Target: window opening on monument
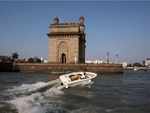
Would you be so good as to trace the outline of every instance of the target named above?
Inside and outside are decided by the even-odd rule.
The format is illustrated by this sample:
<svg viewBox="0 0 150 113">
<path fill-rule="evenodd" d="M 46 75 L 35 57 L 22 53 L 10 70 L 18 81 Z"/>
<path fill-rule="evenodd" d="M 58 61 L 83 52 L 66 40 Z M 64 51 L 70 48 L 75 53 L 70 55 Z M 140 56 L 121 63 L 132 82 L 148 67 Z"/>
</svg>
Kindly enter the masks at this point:
<svg viewBox="0 0 150 113">
<path fill-rule="evenodd" d="M 62 53 L 61 56 L 61 63 L 64 64 L 66 63 L 66 54 Z"/>
</svg>

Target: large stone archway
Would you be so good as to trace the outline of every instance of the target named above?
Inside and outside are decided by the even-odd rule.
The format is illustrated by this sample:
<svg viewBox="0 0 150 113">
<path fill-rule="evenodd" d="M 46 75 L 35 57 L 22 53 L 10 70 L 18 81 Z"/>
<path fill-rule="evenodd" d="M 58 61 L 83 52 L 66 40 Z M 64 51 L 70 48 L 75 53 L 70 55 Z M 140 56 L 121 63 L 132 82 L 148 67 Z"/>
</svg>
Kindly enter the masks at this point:
<svg viewBox="0 0 150 113">
<path fill-rule="evenodd" d="M 63 53 L 61 55 L 61 63 L 64 64 L 66 63 L 66 55 L 67 54 Z"/>
<path fill-rule="evenodd" d="M 64 64 L 68 62 L 68 47 L 66 42 L 65 41 L 61 41 L 58 45 L 58 56 L 57 54 L 58 58 L 59 63 L 60 63 Z"/>
</svg>

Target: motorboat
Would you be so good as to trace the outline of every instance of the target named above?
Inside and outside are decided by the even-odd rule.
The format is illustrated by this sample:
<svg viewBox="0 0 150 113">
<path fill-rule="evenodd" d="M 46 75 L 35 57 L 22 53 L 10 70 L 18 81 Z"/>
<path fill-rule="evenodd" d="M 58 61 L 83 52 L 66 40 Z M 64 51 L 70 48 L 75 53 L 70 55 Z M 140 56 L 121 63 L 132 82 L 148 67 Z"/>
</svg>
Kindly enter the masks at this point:
<svg viewBox="0 0 150 113">
<path fill-rule="evenodd" d="M 92 82 L 92 78 L 93 79 L 98 75 L 96 73 L 90 72 L 71 72 L 73 73 L 63 74 L 65 75 L 60 75 L 59 78 L 61 82 L 62 85 L 66 88 L 78 85 L 89 84 Z"/>
</svg>

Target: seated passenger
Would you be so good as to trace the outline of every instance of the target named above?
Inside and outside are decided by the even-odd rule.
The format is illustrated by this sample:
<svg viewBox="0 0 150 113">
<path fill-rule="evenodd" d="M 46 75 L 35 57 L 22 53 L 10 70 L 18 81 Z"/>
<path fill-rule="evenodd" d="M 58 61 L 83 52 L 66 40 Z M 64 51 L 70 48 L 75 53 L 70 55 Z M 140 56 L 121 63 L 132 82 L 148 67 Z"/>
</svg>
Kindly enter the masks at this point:
<svg viewBox="0 0 150 113">
<path fill-rule="evenodd" d="M 71 81 L 77 80 L 80 79 L 80 75 L 71 75 L 70 77 Z"/>
</svg>

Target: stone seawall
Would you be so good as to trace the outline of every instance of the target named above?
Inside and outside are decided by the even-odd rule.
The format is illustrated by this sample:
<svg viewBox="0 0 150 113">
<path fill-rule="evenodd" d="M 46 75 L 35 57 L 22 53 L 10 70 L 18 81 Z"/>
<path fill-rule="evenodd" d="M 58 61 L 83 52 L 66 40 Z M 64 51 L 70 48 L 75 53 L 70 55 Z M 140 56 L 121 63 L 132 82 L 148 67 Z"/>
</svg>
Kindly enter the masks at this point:
<svg viewBox="0 0 150 113">
<path fill-rule="evenodd" d="M 1 62 L 0 65 L 0 72 L 9 72 L 13 71 L 13 63 L 5 63 Z"/>
<path fill-rule="evenodd" d="M 32 63 L 17 63 L 14 68 L 15 70 L 13 71 L 29 72 L 56 72 L 77 71 L 89 71 L 93 72 L 106 73 L 122 73 L 123 71 L 122 65 L 118 64 L 48 64 Z"/>
</svg>

